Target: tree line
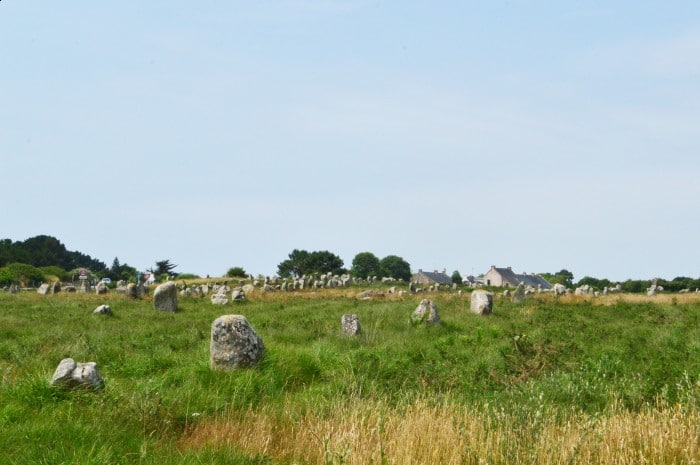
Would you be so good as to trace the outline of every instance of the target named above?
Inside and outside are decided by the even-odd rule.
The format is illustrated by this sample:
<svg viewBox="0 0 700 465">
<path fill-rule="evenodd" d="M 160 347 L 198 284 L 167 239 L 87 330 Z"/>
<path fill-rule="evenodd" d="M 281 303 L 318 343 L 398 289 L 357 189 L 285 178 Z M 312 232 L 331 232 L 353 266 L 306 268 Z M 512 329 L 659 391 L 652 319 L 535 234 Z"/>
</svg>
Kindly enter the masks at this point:
<svg viewBox="0 0 700 465">
<path fill-rule="evenodd" d="M 339 275 L 348 273 L 358 278 L 366 279 L 370 277 L 382 278 L 387 277 L 409 281 L 411 276 L 410 264 L 401 257 L 394 255 L 389 255 L 381 259 L 370 252 L 360 252 L 354 258 L 350 269 L 345 268 L 343 260 L 339 256 L 328 251 L 310 251 L 295 249 L 289 254 L 287 259 L 278 264 L 278 275 L 283 278 L 293 278 L 312 275 L 316 273 Z"/>
</svg>

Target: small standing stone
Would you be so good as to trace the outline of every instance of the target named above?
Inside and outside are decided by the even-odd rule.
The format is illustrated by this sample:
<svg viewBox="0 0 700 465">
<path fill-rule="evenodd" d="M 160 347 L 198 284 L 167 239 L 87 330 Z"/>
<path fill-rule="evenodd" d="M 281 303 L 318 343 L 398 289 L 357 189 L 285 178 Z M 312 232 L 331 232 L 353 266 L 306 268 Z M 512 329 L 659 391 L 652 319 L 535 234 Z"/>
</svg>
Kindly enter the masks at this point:
<svg viewBox="0 0 700 465">
<path fill-rule="evenodd" d="M 344 335 L 348 335 L 352 336 L 361 334 L 361 327 L 360 323 L 359 318 L 356 314 L 344 314 L 341 318 L 342 332 Z"/>
<path fill-rule="evenodd" d="M 427 299 L 423 299 L 415 310 L 411 316 L 411 321 L 414 323 L 420 323 L 437 324 L 441 321 L 438 312 L 437 307 L 431 300 Z"/>
<path fill-rule="evenodd" d="M 154 292 L 153 297 L 153 305 L 156 310 L 174 312 L 177 310 L 177 287 L 174 282 L 168 281 L 158 286 Z"/>
<path fill-rule="evenodd" d="M 70 389 L 81 388 L 87 388 L 100 389 L 104 387 L 104 382 L 97 366 L 95 362 L 77 363 L 71 358 L 66 358 L 61 361 L 55 371 L 51 381 L 51 386 L 58 386 Z"/>
<path fill-rule="evenodd" d="M 487 291 L 481 290 L 474 290 L 471 295 L 470 310 L 474 313 L 481 315 L 486 315 L 492 313 L 493 301 L 493 293 Z"/>
<path fill-rule="evenodd" d="M 241 315 L 225 315 L 216 319 L 213 323 L 211 329 L 210 352 L 210 360 L 212 369 L 219 370 L 231 370 L 253 366 L 257 364 L 264 354 L 264 345 L 262 340 L 257 334 L 245 317 Z"/>
<path fill-rule="evenodd" d="M 522 283 L 520 283 L 515 289 L 512 296 L 511 301 L 515 303 L 519 303 L 521 302 L 525 299 L 525 295 L 526 295 L 524 287 Z"/>
</svg>

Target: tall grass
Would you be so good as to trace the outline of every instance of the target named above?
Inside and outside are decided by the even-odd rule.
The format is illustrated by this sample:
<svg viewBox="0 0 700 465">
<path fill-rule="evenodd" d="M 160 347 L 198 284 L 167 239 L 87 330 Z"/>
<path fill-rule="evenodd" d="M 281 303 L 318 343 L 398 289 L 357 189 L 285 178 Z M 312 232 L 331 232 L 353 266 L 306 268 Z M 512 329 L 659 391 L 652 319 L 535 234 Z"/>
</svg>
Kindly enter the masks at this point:
<svg viewBox="0 0 700 465">
<path fill-rule="evenodd" d="M 223 308 L 212 305 L 207 299 L 183 298 L 176 314 L 155 312 L 149 299 L 131 301 L 123 296 L 0 294 L 0 463 L 283 463 L 698 463 L 700 392 L 700 301 L 694 296 L 633 302 L 625 296 L 606 296 L 605 300 L 532 296 L 523 305 L 497 299 L 494 316 L 482 317 L 469 313 L 468 297 L 442 292 L 427 296 L 437 302 L 443 324 L 436 327 L 413 326 L 407 320 L 422 297 L 389 295 L 365 302 L 353 298 L 360 289 L 336 289 L 251 295 L 249 301 Z M 265 342 L 267 354 L 257 368 L 229 373 L 213 372 L 208 368 L 210 322 L 224 313 L 244 314 Z M 58 362 L 64 357 L 97 362 L 107 385 L 100 394 L 54 390 L 47 384 Z M 343 313 L 358 313 L 364 333 L 358 338 L 342 336 L 339 319 Z M 93 309 L 105 302 L 115 311 L 112 317 L 91 315 Z"/>
</svg>

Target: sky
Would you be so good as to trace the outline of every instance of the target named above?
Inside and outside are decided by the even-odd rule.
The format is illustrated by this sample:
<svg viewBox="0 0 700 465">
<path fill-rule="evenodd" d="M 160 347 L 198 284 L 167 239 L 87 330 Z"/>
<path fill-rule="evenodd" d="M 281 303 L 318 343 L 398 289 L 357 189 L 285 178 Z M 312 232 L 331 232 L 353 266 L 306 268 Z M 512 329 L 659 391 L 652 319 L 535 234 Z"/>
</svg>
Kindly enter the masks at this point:
<svg viewBox="0 0 700 465">
<path fill-rule="evenodd" d="M 492 264 L 528 273 L 570 270 L 577 280 L 585 276 L 618 280 L 700 275 L 700 1 L 399 1 L 330 0 L 42 2 L 32 0 L 0 0 L 0 237 L 19 241 L 42 234 L 56 237 L 67 247 L 111 264 L 115 257 L 142 271 L 167 258 L 180 273 L 220 276 L 235 265 L 252 274 L 273 275 L 292 250 L 329 251 L 341 257 L 348 269 L 359 252 L 402 256 L 414 269 L 458 271 L 463 275 L 485 273 Z"/>
</svg>

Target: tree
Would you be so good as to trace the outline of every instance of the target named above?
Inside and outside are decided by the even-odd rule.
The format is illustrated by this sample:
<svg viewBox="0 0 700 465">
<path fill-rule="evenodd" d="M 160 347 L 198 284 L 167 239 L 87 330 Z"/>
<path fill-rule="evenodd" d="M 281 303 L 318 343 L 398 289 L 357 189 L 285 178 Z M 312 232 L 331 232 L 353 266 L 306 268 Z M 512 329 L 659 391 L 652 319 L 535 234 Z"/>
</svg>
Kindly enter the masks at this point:
<svg viewBox="0 0 700 465">
<path fill-rule="evenodd" d="M 601 291 L 606 287 L 611 287 L 611 282 L 607 279 L 604 278 L 602 279 L 595 278 L 593 277 L 586 276 L 580 280 L 576 283 L 575 287 L 579 287 L 587 285 L 593 288 L 593 289 Z"/>
<path fill-rule="evenodd" d="M 389 255 L 380 260 L 381 275 L 384 276 L 406 281 L 410 281 L 411 275 L 410 264 L 400 257 L 395 255 Z"/>
<path fill-rule="evenodd" d="M 174 264 L 171 264 L 169 260 L 165 260 L 157 261 L 155 269 L 150 270 L 158 277 L 164 275 L 177 275 L 177 273 L 171 273 L 172 270 L 178 266 Z"/>
<path fill-rule="evenodd" d="M 456 270 L 452 273 L 451 278 L 451 282 L 455 284 L 462 284 L 463 280 L 462 276 L 461 275 L 458 270 Z"/>
<path fill-rule="evenodd" d="M 245 270 L 241 267 L 232 267 L 227 271 L 226 276 L 232 278 L 236 277 L 240 277 L 244 278 L 248 276 L 248 275 Z"/>
<path fill-rule="evenodd" d="M 553 274 L 546 273 L 542 273 L 539 275 L 552 284 L 561 284 L 568 288 L 573 288 L 574 286 L 573 281 L 574 277 L 573 273 L 565 269 L 563 269 Z"/>
<path fill-rule="evenodd" d="M 341 274 L 347 271 L 343 267 L 343 261 L 338 256 L 327 251 L 319 251 L 309 252 L 305 250 L 294 249 L 289 255 L 289 258 L 278 264 L 278 273 L 280 277 L 296 277 L 318 273 L 324 273 Z"/>
<path fill-rule="evenodd" d="M 352 262 L 351 274 L 356 277 L 364 279 L 370 276 L 381 276 L 380 260 L 375 255 L 370 252 L 361 252 L 355 256 Z"/>
</svg>

